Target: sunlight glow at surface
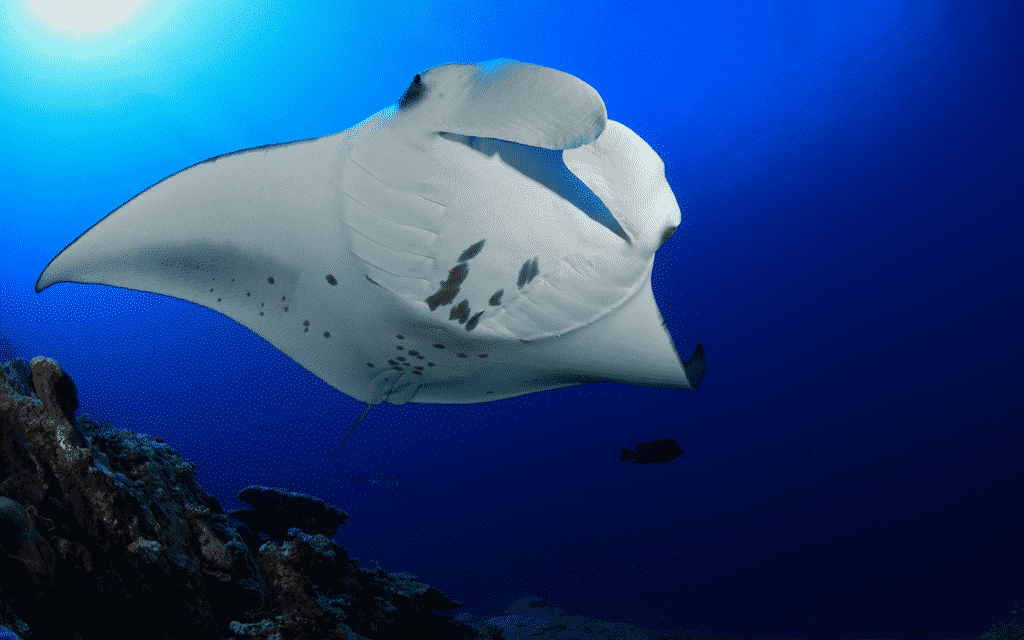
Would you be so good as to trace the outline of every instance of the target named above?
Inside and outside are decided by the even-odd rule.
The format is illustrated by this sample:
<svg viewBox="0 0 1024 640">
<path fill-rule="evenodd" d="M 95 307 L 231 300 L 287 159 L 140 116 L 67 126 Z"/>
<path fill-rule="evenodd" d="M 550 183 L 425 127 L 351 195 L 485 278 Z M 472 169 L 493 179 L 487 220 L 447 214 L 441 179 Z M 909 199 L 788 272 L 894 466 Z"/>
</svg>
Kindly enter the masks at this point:
<svg viewBox="0 0 1024 640">
<path fill-rule="evenodd" d="M 26 0 L 27 8 L 55 29 L 75 33 L 86 33 L 105 30 L 124 20 L 142 4 L 144 0 L 99 0 L 93 1 L 77 0 Z"/>
</svg>

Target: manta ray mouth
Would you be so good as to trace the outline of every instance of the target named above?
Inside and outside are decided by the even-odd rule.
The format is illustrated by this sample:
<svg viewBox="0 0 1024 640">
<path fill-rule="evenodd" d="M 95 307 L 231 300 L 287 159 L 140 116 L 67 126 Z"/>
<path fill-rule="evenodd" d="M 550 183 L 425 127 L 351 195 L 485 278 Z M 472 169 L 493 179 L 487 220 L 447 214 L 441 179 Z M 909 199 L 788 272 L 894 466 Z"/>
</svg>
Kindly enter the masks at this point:
<svg viewBox="0 0 1024 640">
<path fill-rule="evenodd" d="M 599 196 L 595 193 L 564 164 L 561 150 L 551 150 L 499 139 L 478 137 L 445 132 L 439 132 L 440 137 L 465 145 L 482 154 L 490 157 L 497 153 L 506 164 L 524 176 L 544 186 L 569 202 L 590 218 L 624 240 L 629 245 L 633 244 L 632 240 Z"/>
</svg>

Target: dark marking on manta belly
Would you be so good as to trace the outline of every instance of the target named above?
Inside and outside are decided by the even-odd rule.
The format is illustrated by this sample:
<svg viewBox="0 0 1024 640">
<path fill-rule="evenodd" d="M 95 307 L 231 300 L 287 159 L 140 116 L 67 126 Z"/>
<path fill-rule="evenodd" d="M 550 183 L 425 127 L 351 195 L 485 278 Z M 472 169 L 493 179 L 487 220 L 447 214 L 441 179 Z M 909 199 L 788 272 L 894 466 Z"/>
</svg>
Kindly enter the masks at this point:
<svg viewBox="0 0 1024 640">
<path fill-rule="evenodd" d="M 475 243 L 462 252 L 457 262 L 465 262 L 477 256 L 481 251 L 485 243 L 486 238 Z"/>
<path fill-rule="evenodd" d="M 463 300 L 455 307 L 451 310 L 449 319 L 456 320 L 461 324 L 465 323 L 470 314 L 470 308 L 467 300 Z"/>
<path fill-rule="evenodd" d="M 489 300 L 489 306 L 500 306 L 503 293 L 503 288 L 494 293 Z"/>
<path fill-rule="evenodd" d="M 521 268 L 517 282 L 517 287 L 521 289 L 533 280 L 539 272 L 539 257 L 534 257 L 533 259 L 525 262 Z"/>
<path fill-rule="evenodd" d="M 326 277 L 326 281 L 333 286 L 337 285 L 337 279 L 331 274 L 327 274 Z"/>
<path fill-rule="evenodd" d="M 469 275 L 469 268 L 467 262 L 479 255 L 485 245 L 486 239 L 483 239 L 466 248 L 457 259 L 458 264 L 449 270 L 448 278 L 440 283 L 440 287 L 438 291 L 430 295 L 425 301 L 433 312 L 440 306 L 451 304 L 459 293 L 461 285 L 465 282 Z M 470 319 L 471 310 L 468 301 L 464 299 L 450 313 L 449 320 L 456 320 L 461 324 L 466 324 L 467 331 L 471 331 L 476 327 L 483 312 L 478 312 Z M 492 297 L 492 301 L 496 298 Z"/>
<path fill-rule="evenodd" d="M 274 284 L 275 282 L 274 278 L 271 276 L 272 277 L 268 277 L 268 283 L 270 284 Z"/>
<path fill-rule="evenodd" d="M 432 312 L 440 306 L 450 304 L 458 294 L 460 286 L 468 276 L 468 265 L 464 264 L 458 264 L 449 271 L 448 278 L 440 283 L 440 289 L 425 300 Z"/>
<path fill-rule="evenodd" d="M 484 311 L 480 311 L 471 317 L 466 323 L 466 331 L 472 331 L 476 326 L 481 316 L 483 315 Z"/>
</svg>

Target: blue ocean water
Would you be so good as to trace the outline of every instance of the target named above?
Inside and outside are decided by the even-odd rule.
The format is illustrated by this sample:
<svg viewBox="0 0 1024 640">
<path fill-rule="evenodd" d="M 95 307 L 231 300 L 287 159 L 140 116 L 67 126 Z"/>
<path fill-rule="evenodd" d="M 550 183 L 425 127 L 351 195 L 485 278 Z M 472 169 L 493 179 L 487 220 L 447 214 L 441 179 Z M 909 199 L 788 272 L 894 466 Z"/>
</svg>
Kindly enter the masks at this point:
<svg viewBox="0 0 1024 640">
<path fill-rule="evenodd" d="M 315 495 L 351 514 L 334 539 L 363 561 L 414 574 L 479 615 L 497 615 L 520 595 L 535 594 L 570 613 L 658 628 L 684 627 L 737 636 L 821 638 L 958 638 L 978 635 L 1024 600 L 1024 475 L 1022 147 L 1022 7 L 1010 2 L 808 2 L 540 3 L 145 3 L 129 14 L 51 12 L 44 2 L 4 2 L 0 21 L 0 357 L 52 356 L 75 378 L 83 412 L 117 426 L 161 436 L 198 467 L 198 479 L 227 509 L 243 507 L 234 494 L 257 483 Z M 569 72 L 598 89 L 612 118 L 631 127 L 660 154 L 683 214 L 682 225 L 654 260 L 654 294 L 683 357 L 700 341 L 707 350 L 708 374 L 697 392 L 598 383 L 473 405 L 376 406 L 334 458 L 328 455 L 363 409 L 244 327 L 212 310 L 151 293 L 64 283 L 35 294 L 35 280 L 51 258 L 101 217 L 150 185 L 197 161 L 236 149 L 338 133 L 397 100 L 415 73 L 437 64 L 509 57 Z M 666 437 L 678 441 L 687 453 L 668 464 L 620 464 L 620 448 Z M 421 482 L 395 487 L 355 482 L 332 474 Z"/>
</svg>

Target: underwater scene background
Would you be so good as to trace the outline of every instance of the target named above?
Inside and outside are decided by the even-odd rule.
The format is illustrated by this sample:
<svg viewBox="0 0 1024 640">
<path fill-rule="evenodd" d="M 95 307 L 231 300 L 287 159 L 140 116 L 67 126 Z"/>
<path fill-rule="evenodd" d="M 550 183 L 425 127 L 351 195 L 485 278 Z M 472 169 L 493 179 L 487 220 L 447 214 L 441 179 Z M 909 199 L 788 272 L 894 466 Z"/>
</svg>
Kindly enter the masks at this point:
<svg viewBox="0 0 1024 640">
<path fill-rule="evenodd" d="M 0 2 L 0 360 L 51 356 L 75 379 L 83 412 L 112 425 L 160 436 L 197 467 L 197 480 L 228 509 L 243 507 L 236 492 L 253 483 L 314 495 L 351 516 L 333 539 L 355 557 L 418 576 L 477 615 L 494 615 L 528 593 L 574 613 L 658 629 L 683 628 L 739 637 L 967 638 L 1007 619 L 1024 594 L 1022 254 L 1022 5 L 1008 2 L 728 2 L 717 3 L 148 2 L 123 14 L 50 12 L 45 3 Z M 333 134 L 396 102 L 415 73 L 445 62 L 479 62 L 503 56 L 577 75 L 601 93 L 610 117 L 633 129 L 659 153 L 683 215 L 679 230 L 656 254 L 653 287 L 662 314 L 684 359 L 701 342 L 707 351 L 707 377 L 696 392 L 601 383 L 476 404 L 376 406 L 333 458 L 330 453 L 364 409 L 226 315 L 181 300 L 111 287 L 63 284 L 36 295 L 33 284 L 50 259 L 96 221 L 150 185 L 195 162 L 237 149 Z M 686 453 L 664 465 L 619 463 L 622 447 L 672 437 Z M 403 483 L 367 483 L 340 476 L 392 478 Z"/>
</svg>

